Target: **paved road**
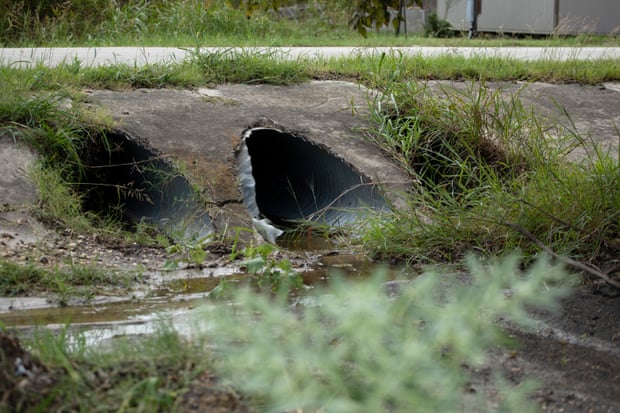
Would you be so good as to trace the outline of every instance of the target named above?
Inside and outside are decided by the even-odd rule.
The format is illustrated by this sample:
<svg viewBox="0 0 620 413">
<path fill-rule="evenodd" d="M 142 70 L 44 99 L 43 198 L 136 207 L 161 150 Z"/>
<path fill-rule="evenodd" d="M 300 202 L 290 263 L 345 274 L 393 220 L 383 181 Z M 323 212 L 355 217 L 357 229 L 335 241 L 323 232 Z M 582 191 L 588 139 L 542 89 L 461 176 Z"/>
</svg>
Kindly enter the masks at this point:
<svg viewBox="0 0 620 413">
<path fill-rule="evenodd" d="M 242 50 L 274 53 L 284 59 L 313 58 L 328 58 L 355 55 L 368 55 L 397 52 L 407 55 L 435 56 L 448 55 L 469 57 L 480 56 L 488 56 L 510 58 L 521 60 L 577 60 L 620 59 L 620 47 L 586 47 L 582 48 L 566 47 L 547 48 L 542 47 L 383 47 L 371 48 L 349 47 L 295 47 L 249 48 L 206 47 L 199 49 L 204 53 Z M 102 66 L 116 64 L 142 65 L 147 64 L 180 62 L 197 49 L 192 48 L 158 47 L 97 47 L 95 48 L 8 48 L 0 49 L 0 66 L 28 67 L 39 64 L 55 66 L 64 62 L 71 63 L 77 59 L 82 66 Z"/>
</svg>

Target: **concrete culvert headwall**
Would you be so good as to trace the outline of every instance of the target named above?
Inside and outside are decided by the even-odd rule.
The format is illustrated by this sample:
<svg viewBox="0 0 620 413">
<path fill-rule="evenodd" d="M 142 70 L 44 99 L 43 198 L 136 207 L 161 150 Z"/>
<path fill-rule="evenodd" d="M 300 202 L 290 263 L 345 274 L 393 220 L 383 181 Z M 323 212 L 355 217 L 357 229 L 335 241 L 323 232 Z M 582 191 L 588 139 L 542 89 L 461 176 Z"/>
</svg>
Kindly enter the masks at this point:
<svg viewBox="0 0 620 413">
<path fill-rule="evenodd" d="M 99 139 L 100 145 L 91 145 L 87 150 L 86 178 L 81 186 L 85 196 L 85 206 L 90 210 L 119 213 L 122 219 L 132 224 L 143 221 L 156 227 L 176 239 L 199 238 L 210 234 L 213 230 L 211 220 L 198 196 L 185 177 L 157 153 L 122 131 L 108 132 Z"/>
<path fill-rule="evenodd" d="M 389 209 L 388 203 L 378 188 L 367 178 L 358 172 L 350 165 L 321 146 L 315 144 L 302 137 L 273 128 L 257 127 L 246 130 L 238 156 L 241 181 L 246 205 L 254 218 L 266 217 L 276 225 L 290 226 L 300 222 L 311 221 L 332 226 L 339 226 L 351 223 L 370 210 L 381 211 Z"/>
</svg>

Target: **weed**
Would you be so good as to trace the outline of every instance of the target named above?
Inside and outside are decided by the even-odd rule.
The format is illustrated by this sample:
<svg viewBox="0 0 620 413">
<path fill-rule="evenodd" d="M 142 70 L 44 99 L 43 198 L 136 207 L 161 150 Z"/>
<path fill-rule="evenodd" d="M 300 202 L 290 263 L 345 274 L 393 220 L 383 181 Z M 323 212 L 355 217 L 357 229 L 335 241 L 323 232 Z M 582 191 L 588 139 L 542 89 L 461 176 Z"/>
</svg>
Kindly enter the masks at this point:
<svg viewBox="0 0 620 413">
<path fill-rule="evenodd" d="M 250 246 L 245 248 L 244 255 L 245 259 L 240 264 L 252 275 L 256 286 L 260 289 L 266 287 L 273 292 L 281 290 L 288 291 L 292 289 L 299 289 L 302 285 L 302 279 L 299 273 L 294 270 L 290 261 L 279 257 L 275 257 L 276 247 L 271 244 L 264 243 L 257 246 Z"/>
<path fill-rule="evenodd" d="M 67 228 L 71 228 L 77 231 L 83 231 L 91 228 L 92 224 L 83 212 L 81 205 L 81 199 L 66 182 L 59 171 L 51 168 L 39 167 L 31 171 L 31 175 L 38 189 L 40 208 L 35 212 L 41 220 L 50 224 Z"/>
<path fill-rule="evenodd" d="M 441 38 L 452 37 L 456 35 L 450 22 L 446 20 L 439 18 L 436 13 L 430 13 L 426 22 L 424 29 L 424 35 L 428 37 L 437 37 Z"/>
<path fill-rule="evenodd" d="M 262 243 L 258 245 L 249 245 L 238 251 L 234 251 L 231 255 L 231 260 L 235 259 L 241 255 L 244 259 L 239 263 L 241 268 L 250 275 L 248 282 L 258 290 L 267 290 L 273 293 L 287 294 L 289 292 L 302 288 L 303 284 L 303 279 L 299 273 L 293 268 L 291 261 L 280 256 L 277 245 Z M 232 292 L 232 287 L 229 281 L 223 278 L 215 289 L 211 292 L 210 296 L 217 299 L 228 298 Z"/>
<path fill-rule="evenodd" d="M 167 248 L 171 247 L 170 238 L 150 223 L 143 219 L 135 224 L 132 231 L 127 233 L 125 237 L 125 241 L 127 244 L 152 245 L 163 248 Z"/>
<path fill-rule="evenodd" d="M 176 243 L 171 245 L 166 248 L 166 252 L 172 256 L 167 259 L 164 265 L 164 270 L 176 270 L 181 264 L 189 266 L 195 266 L 200 267 L 206 259 L 207 253 L 205 248 L 213 237 L 210 235 L 193 240 L 187 239 L 181 243 Z"/>
</svg>

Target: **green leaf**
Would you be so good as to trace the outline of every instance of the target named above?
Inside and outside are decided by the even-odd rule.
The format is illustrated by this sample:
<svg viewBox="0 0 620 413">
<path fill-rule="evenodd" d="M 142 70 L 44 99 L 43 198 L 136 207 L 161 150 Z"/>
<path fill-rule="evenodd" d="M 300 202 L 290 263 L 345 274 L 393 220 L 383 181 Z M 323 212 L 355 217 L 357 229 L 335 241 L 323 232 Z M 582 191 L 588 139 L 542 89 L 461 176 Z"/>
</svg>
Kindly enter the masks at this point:
<svg viewBox="0 0 620 413">
<path fill-rule="evenodd" d="M 265 267 L 266 263 L 266 260 L 261 256 L 256 256 L 256 257 L 246 260 L 244 260 L 241 264 L 246 267 L 247 271 L 250 273 L 256 274 L 263 271 Z"/>
<path fill-rule="evenodd" d="M 171 260 L 167 259 L 164 264 L 162 269 L 165 271 L 173 271 L 177 269 L 178 267 L 178 262 L 175 260 Z"/>
</svg>

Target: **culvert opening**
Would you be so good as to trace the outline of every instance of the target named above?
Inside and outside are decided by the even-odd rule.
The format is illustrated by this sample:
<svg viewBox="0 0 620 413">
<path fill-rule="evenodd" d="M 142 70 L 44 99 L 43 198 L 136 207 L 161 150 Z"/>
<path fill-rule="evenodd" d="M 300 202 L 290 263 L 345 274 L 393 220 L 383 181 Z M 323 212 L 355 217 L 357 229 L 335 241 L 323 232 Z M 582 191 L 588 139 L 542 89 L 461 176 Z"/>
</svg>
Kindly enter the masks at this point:
<svg viewBox="0 0 620 413">
<path fill-rule="evenodd" d="M 384 211 L 389 209 L 388 202 L 376 185 L 341 158 L 336 156 L 322 146 L 315 144 L 300 136 L 272 128 L 256 127 L 247 130 L 244 134 L 238 157 L 240 178 L 247 208 L 254 218 L 267 218 L 277 226 L 291 228 L 300 224 L 317 223 L 332 226 L 341 226 L 353 223 L 370 211 Z"/>
<path fill-rule="evenodd" d="M 79 188 L 84 194 L 84 206 L 88 210 L 113 216 L 120 219 L 131 227 L 143 222 L 153 226 L 174 239 L 198 239 L 206 236 L 214 230 L 204 204 L 185 177 L 171 164 L 155 151 L 122 131 L 113 131 L 107 133 L 87 148 L 83 157 L 85 165 L 85 178 Z"/>
</svg>

